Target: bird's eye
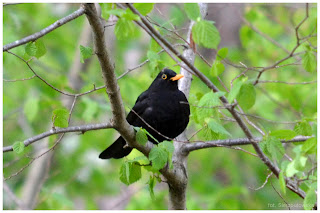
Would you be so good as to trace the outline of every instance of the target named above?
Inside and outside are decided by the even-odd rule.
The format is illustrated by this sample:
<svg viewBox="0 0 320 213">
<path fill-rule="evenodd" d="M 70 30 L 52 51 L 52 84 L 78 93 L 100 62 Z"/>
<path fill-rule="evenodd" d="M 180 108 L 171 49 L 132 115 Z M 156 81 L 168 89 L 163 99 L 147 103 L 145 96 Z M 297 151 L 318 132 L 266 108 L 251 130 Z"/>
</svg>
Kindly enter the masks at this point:
<svg viewBox="0 0 320 213">
<path fill-rule="evenodd" d="M 163 74 L 162 77 L 162 79 L 165 79 L 163 80 L 167 79 L 167 75 L 165 74 Z"/>
</svg>

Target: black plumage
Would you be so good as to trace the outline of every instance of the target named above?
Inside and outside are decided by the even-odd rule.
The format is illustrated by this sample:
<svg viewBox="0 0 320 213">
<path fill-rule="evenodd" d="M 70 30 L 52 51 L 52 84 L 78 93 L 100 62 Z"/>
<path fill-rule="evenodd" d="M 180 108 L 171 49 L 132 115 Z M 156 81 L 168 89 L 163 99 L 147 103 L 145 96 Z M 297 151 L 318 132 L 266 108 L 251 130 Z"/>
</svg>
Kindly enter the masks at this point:
<svg viewBox="0 0 320 213">
<path fill-rule="evenodd" d="M 163 135 L 173 139 L 183 132 L 187 126 L 189 121 L 190 109 L 187 99 L 184 94 L 178 88 L 178 80 L 184 76 L 180 74 L 177 75 L 174 71 L 167 69 L 163 69 L 157 76 L 148 89 L 139 96 L 134 106 L 127 116 L 128 123 L 134 126 L 145 128 L 150 134 L 160 142 L 167 140 Z M 117 159 L 126 156 L 131 152 L 132 148 L 128 147 L 124 148 L 125 140 L 120 136 L 116 141 L 99 155 L 99 158 L 104 159 L 114 158 Z M 148 136 L 148 140 L 156 144 L 156 142 L 152 138 Z M 147 122 L 152 128 L 148 127 Z"/>
</svg>

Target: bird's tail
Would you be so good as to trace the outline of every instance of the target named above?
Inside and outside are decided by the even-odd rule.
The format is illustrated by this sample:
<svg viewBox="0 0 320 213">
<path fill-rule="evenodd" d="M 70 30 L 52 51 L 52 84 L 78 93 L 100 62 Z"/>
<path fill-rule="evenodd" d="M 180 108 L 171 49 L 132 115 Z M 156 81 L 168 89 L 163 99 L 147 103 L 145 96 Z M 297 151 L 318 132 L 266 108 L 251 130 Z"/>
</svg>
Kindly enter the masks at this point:
<svg viewBox="0 0 320 213">
<path fill-rule="evenodd" d="M 121 137 L 119 137 L 114 143 L 102 152 L 99 156 L 99 158 L 104 159 L 108 159 L 113 158 L 117 159 L 122 158 L 128 155 L 132 150 L 132 148 L 130 147 L 122 148 L 126 145 L 126 141 Z"/>
</svg>

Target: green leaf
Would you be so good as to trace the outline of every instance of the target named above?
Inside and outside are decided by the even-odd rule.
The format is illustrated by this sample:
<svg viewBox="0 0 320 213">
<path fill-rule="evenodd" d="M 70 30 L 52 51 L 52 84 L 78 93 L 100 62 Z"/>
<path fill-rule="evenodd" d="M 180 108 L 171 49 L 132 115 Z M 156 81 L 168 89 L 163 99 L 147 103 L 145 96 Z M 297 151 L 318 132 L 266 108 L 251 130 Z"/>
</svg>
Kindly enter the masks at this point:
<svg viewBox="0 0 320 213">
<path fill-rule="evenodd" d="M 215 132 L 214 132 L 209 128 L 207 123 L 204 123 L 203 128 L 200 132 L 199 137 L 200 135 L 201 139 L 206 140 L 216 140 L 220 139 L 221 135 Z"/>
<path fill-rule="evenodd" d="M 129 21 L 136 20 L 134 21 L 139 21 L 140 19 L 140 17 L 132 12 L 128 7 L 125 12 L 125 13 L 122 14 L 122 18 L 123 18 Z"/>
<path fill-rule="evenodd" d="M 40 58 L 42 56 L 46 53 L 46 48 L 44 44 L 41 39 L 39 39 L 33 42 L 30 42 L 26 45 L 25 50 L 26 53 L 30 56 L 35 56 L 36 58 Z"/>
<path fill-rule="evenodd" d="M 184 24 L 185 20 L 185 13 L 183 12 L 182 11 L 180 7 L 177 6 L 179 5 L 172 5 L 169 10 L 171 19 L 171 23 L 176 26 L 180 26 Z"/>
<path fill-rule="evenodd" d="M 121 165 L 120 172 L 120 179 L 124 184 L 129 185 L 141 179 L 141 167 L 137 164 L 133 162 L 125 162 Z"/>
<path fill-rule="evenodd" d="M 267 147 L 267 144 L 265 140 L 264 140 L 260 142 L 259 145 L 265 155 L 266 155 L 270 158 L 272 158 L 272 156 Z"/>
<path fill-rule="evenodd" d="M 129 185 L 129 163 L 127 162 L 125 162 L 121 165 L 120 170 L 120 174 L 119 179 L 120 177 L 121 182 L 126 183 L 124 184 Z"/>
<path fill-rule="evenodd" d="M 149 154 L 149 159 L 152 163 L 152 167 L 157 170 L 158 170 L 162 169 L 165 165 L 168 159 L 168 153 L 163 149 L 157 146 L 154 146 L 151 150 Z"/>
<path fill-rule="evenodd" d="M 36 48 L 35 42 L 29 42 L 25 47 L 25 52 L 30 56 L 35 56 L 37 51 L 37 46 Z"/>
<path fill-rule="evenodd" d="M 303 143 L 302 150 L 303 152 L 307 154 L 311 154 L 316 153 L 317 149 L 317 140 L 314 136 L 313 138 L 311 138 L 307 140 Z"/>
<path fill-rule="evenodd" d="M 93 52 L 91 48 L 89 47 L 85 47 L 81 45 L 80 46 L 80 59 L 81 63 L 84 63 L 84 60 L 90 58 L 92 56 Z"/>
<path fill-rule="evenodd" d="M 200 9 L 198 4 L 196 3 L 185 3 L 184 6 L 185 11 L 189 19 L 196 21 L 200 16 L 201 19 Z"/>
<path fill-rule="evenodd" d="M 306 71 L 311 73 L 312 72 L 316 71 L 317 66 L 317 62 L 316 57 L 313 53 L 312 51 L 305 51 L 307 52 L 303 55 L 302 59 L 302 63 L 303 67 Z"/>
<path fill-rule="evenodd" d="M 221 39 L 220 38 L 219 32 L 212 22 L 206 20 L 202 20 L 200 21 L 195 23 L 192 28 L 192 34 L 194 42 L 204 47 L 209 48 L 217 49 Z"/>
<path fill-rule="evenodd" d="M 294 164 L 296 163 L 293 161 L 289 163 L 286 169 L 286 175 L 287 177 L 291 177 L 297 173 L 300 172 L 295 168 Z"/>
<path fill-rule="evenodd" d="M 294 159 L 293 163 L 294 161 L 294 166 L 296 170 L 303 171 L 303 170 L 305 167 L 307 161 L 307 157 L 300 155 L 296 155 L 298 156 Z"/>
<path fill-rule="evenodd" d="M 211 74 L 213 77 L 217 77 L 218 76 L 224 72 L 225 68 L 224 64 L 217 60 L 216 59 L 211 68 Z"/>
<path fill-rule="evenodd" d="M 284 177 L 284 173 L 282 169 L 281 172 L 279 174 L 279 182 L 280 188 L 283 194 L 286 194 L 286 183 Z"/>
<path fill-rule="evenodd" d="M 317 196 L 315 192 L 316 188 L 316 185 L 312 185 L 308 191 L 307 190 L 306 197 L 304 199 L 303 206 L 304 204 L 304 209 L 307 210 L 311 210 L 313 208 L 317 201 Z"/>
<path fill-rule="evenodd" d="M 63 127 L 61 128 L 68 127 L 68 120 L 69 114 L 68 110 L 65 109 L 65 108 L 62 108 L 54 110 L 52 115 L 52 119 L 54 126 L 59 127 Z"/>
<path fill-rule="evenodd" d="M 128 38 L 134 34 L 134 29 L 135 27 L 132 21 L 124 18 L 120 18 L 117 22 L 117 23 L 115 27 L 115 31 L 114 31 L 116 36 L 118 40 L 124 40 Z"/>
<path fill-rule="evenodd" d="M 198 123 L 202 124 L 207 117 L 210 117 L 219 118 L 218 112 L 218 108 L 212 108 L 220 105 L 219 96 L 221 94 L 217 94 L 210 91 L 204 95 L 202 97 L 200 100 L 196 109 L 197 119 Z"/>
<path fill-rule="evenodd" d="M 244 82 L 242 80 L 238 80 L 234 82 L 232 87 L 228 95 L 228 98 L 227 98 L 230 103 L 232 103 L 236 97 L 237 97 Z"/>
<path fill-rule="evenodd" d="M 159 143 L 159 141 L 146 130 L 144 128 L 145 133 L 156 142 Z"/>
<path fill-rule="evenodd" d="M 130 175 L 129 177 L 130 183 L 133 183 L 139 180 L 140 178 L 141 180 L 141 166 L 135 163 L 129 163 L 130 167 L 129 172 L 130 170 Z"/>
<path fill-rule="evenodd" d="M 25 146 L 23 142 L 15 142 L 12 146 L 14 152 L 18 154 L 22 153 L 24 150 Z"/>
<path fill-rule="evenodd" d="M 157 55 L 157 51 L 158 53 L 161 49 L 161 46 L 152 38 L 151 37 L 150 44 L 150 51 L 155 52 Z"/>
<path fill-rule="evenodd" d="M 262 140 L 266 142 L 266 146 L 267 152 L 266 154 L 270 156 L 270 154 L 272 158 L 278 161 L 280 161 L 282 158 L 285 152 L 285 150 L 281 142 L 278 138 L 271 136 L 267 136 L 269 137 L 266 137 Z"/>
<path fill-rule="evenodd" d="M 250 43 L 254 41 L 254 31 L 248 26 L 245 25 L 241 27 L 240 32 L 240 39 L 242 43 L 242 44 L 244 47 L 248 47 Z"/>
<path fill-rule="evenodd" d="M 147 56 L 150 62 L 149 65 L 151 72 L 151 77 L 153 78 L 164 68 L 164 64 L 162 60 L 161 60 L 159 55 L 155 52 L 150 50 L 147 52 Z"/>
<path fill-rule="evenodd" d="M 236 99 L 241 107 L 245 110 L 247 110 L 251 108 L 255 103 L 256 98 L 256 94 L 255 87 L 250 83 L 243 83 L 239 92 Z"/>
<path fill-rule="evenodd" d="M 136 162 L 140 164 L 141 165 L 146 165 L 150 163 L 149 159 L 144 155 L 140 155 L 142 156 L 135 157 L 132 161 L 132 162 Z"/>
<path fill-rule="evenodd" d="M 308 122 L 306 121 L 302 121 L 300 122 L 299 122 L 295 125 L 294 130 L 297 134 L 297 135 L 310 136 L 312 135 L 312 128 Z"/>
<path fill-rule="evenodd" d="M 174 151 L 174 146 L 172 141 L 164 141 L 160 143 L 159 144 L 158 146 L 162 148 L 168 152 L 168 154 L 172 154 Z"/>
<path fill-rule="evenodd" d="M 285 160 L 284 159 L 281 163 L 281 168 L 280 166 L 281 170 L 284 170 L 285 171 L 287 167 L 290 162 L 291 161 Z"/>
<path fill-rule="evenodd" d="M 117 16 L 121 18 L 125 12 L 124 10 L 120 9 L 114 9 L 106 11 L 107 14 Z"/>
<path fill-rule="evenodd" d="M 107 22 L 109 18 L 110 17 L 110 13 L 107 12 L 112 9 L 112 5 L 114 4 L 110 3 L 99 3 L 99 4 L 101 7 L 101 14 L 102 18 L 104 18 Z"/>
<path fill-rule="evenodd" d="M 134 3 L 133 6 L 144 16 L 145 16 L 153 10 L 154 4 L 155 3 Z"/>
<path fill-rule="evenodd" d="M 41 39 L 39 39 L 35 41 L 35 44 L 37 48 L 37 51 L 35 57 L 39 58 L 44 55 L 45 55 L 46 51 L 46 48 L 44 44 Z"/>
<path fill-rule="evenodd" d="M 210 118 L 208 124 L 208 126 L 213 132 L 224 135 L 232 137 L 231 136 L 231 134 L 220 124 L 214 120 L 215 119 Z"/>
<path fill-rule="evenodd" d="M 271 132 L 270 135 L 271 136 L 273 136 L 279 139 L 289 140 L 295 137 L 296 135 L 296 133 L 295 132 L 291 130 L 286 130 L 287 129 L 283 130 L 276 130 Z"/>
<path fill-rule="evenodd" d="M 153 199 L 151 200 L 155 200 L 154 192 L 154 188 L 156 184 L 155 177 L 152 175 L 151 174 L 148 182 L 150 197 Z"/>
<path fill-rule="evenodd" d="M 39 110 L 39 100 L 38 96 L 32 96 L 30 95 L 27 100 L 24 106 L 23 110 L 25 115 L 27 119 L 30 123 L 33 122 Z"/>
<path fill-rule="evenodd" d="M 228 53 L 228 48 L 221 48 L 217 53 L 217 59 L 221 60 L 225 58 L 226 58 L 226 57 Z"/>
<path fill-rule="evenodd" d="M 136 138 L 137 142 L 143 145 L 144 145 L 148 142 L 148 138 L 146 132 L 147 131 L 142 128 L 139 128 L 137 132 L 136 133 Z"/>
</svg>

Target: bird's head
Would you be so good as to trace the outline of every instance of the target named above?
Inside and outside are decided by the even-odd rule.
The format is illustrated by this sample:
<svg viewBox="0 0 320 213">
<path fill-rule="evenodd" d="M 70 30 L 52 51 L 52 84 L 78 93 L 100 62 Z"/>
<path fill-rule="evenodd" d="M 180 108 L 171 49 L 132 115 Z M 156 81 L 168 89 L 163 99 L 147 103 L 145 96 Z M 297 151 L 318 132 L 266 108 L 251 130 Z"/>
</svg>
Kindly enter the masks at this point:
<svg viewBox="0 0 320 213">
<path fill-rule="evenodd" d="M 173 70 L 167 69 L 166 68 L 162 70 L 157 76 L 150 87 L 162 89 L 171 89 L 173 90 L 178 88 L 178 80 L 184 77 L 182 74 L 176 74 Z"/>
</svg>

